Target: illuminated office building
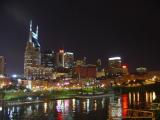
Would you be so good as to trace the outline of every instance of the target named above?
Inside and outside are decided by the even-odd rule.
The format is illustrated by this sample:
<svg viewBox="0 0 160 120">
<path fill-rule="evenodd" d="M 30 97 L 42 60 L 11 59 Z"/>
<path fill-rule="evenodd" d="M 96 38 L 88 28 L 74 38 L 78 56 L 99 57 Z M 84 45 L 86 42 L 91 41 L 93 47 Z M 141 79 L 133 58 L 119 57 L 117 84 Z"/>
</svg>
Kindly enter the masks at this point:
<svg viewBox="0 0 160 120">
<path fill-rule="evenodd" d="M 74 63 L 74 54 L 71 52 L 65 52 L 64 55 L 64 67 L 67 68 L 72 68 Z"/>
<path fill-rule="evenodd" d="M 37 33 L 32 32 L 32 20 L 30 23 L 29 39 L 27 42 L 26 49 L 25 48 L 24 63 L 24 75 L 27 79 L 27 75 L 26 71 L 27 67 L 29 67 L 41 65 L 41 58 L 40 45 L 38 41 L 38 27 L 37 25 L 36 32 Z"/>
<path fill-rule="evenodd" d="M 112 57 L 108 59 L 108 74 L 111 76 L 117 76 L 123 73 L 122 69 L 121 58 L 122 57 Z"/>
<path fill-rule="evenodd" d="M 45 67 L 54 68 L 55 66 L 55 55 L 54 51 L 47 49 L 48 50 L 44 50 L 41 54 L 41 65 Z"/>
<path fill-rule="evenodd" d="M 72 68 L 74 64 L 74 54 L 71 52 L 64 52 L 63 48 L 61 51 L 60 49 L 56 56 L 56 66 L 59 67 L 68 68 Z"/>
<path fill-rule="evenodd" d="M 63 50 L 59 50 L 59 51 L 56 55 L 56 65 L 57 69 L 59 67 L 64 67 L 64 50 L 62 49 Z"/>
<path fill-rule="evenodd" d="M 40 79 L 44 80 L 48 80 L 52 79 L 53 73 L 53 68 L 46 67 L 40 66 L 31 66 L 33 67 L 28 66 L 25 71 L 26 77 L 27 79 L 32 80 L 42 80 Z"/>
<path fill-rule="evenodd" d="M 111 68 L 121 68 L 121 57 L 112 57 L 108 59 L 108 67 Z"/>
</svg>

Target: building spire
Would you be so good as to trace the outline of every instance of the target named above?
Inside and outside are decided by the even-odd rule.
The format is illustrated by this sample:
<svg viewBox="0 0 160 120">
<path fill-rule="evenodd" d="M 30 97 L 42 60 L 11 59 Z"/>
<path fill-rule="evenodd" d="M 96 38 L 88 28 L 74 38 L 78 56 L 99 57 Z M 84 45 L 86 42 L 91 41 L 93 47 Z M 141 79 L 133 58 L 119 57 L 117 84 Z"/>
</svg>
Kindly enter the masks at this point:
<svg viewBox="0 0 160 120">
<path fill-rule="evenodd" d="M 30 31 L 32 31 L 32 20 L 30 20 Z"/>
<path fill-rule="evenodd" d="M 30 27 L 29 38 L 29 42 L 32 42 L 32 19 L 30 22 Z"/>
<path fill-rule="evenodd" d="M 38 39 L 38 24 L 36 29 L 37 41 Z"/>
</svg>

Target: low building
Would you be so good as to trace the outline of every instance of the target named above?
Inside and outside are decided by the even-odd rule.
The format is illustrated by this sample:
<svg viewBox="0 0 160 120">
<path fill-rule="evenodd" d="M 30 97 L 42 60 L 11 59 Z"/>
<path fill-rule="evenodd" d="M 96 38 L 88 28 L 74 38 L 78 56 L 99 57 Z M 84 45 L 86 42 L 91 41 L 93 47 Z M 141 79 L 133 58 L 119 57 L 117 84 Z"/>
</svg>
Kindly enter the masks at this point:
<svg viewBox="0 0 160 120">
<path fill-rule="evenodd" d="M 31 67 L 30 66 L 26 67 L 26 77 L 25 75 L 26 79 L 33 80 L 35 80 L 40 79 L 38 80 L 43 79 L 52 79 L 53 74 L 52 76 L 53 72 L 53 68 L 44 67 L 40 66 L 35 66 Z"/>
<path fill-rule="evenodd" d="M 105 71 L 104 70 L 100 70 L 102 71 L 98 71 L 96 74 L 97 79 L 98 78 L 105 77 Z"/>
<path fill-rule="evenodd" d="M 82 78 L 96 78 L 96 65 L 93 65 L 90 64 L 86 65 L 81 65 L 75 66 L 73 69 L 75 75 L 76 73 L 77 77 Z"/>
<path fill-rule="evenodd" d="M 147 68 L 143 67 L 138 67 L 140 68 L 136 68 L 136 72 L 140 74 L 144 74 L 147 73 Z"/>
<path fill-rule="evenodd" d="M 0 88 L 2 88 L 12 85 L 12 83 L 10 79 L 6 77 L 2 76 L 0 76 Z"/>
</svg>

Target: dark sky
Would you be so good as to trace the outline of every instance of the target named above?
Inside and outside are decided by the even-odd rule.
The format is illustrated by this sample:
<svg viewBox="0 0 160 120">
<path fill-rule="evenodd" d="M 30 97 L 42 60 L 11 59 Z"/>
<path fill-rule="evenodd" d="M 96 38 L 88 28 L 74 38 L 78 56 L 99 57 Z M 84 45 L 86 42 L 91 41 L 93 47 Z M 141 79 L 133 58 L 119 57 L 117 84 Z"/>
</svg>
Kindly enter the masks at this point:
<svg viewBox="0 0 160 120">
<path fill-rule="evenodd" d="M 159 5 L 156 1 L 152 0 L 111 0 L 96 0 L 27 0 L 9 0 L 0 1 L 0 55 L 5 56 L 7 60 L 7 69 L 8 73 L 23 73 L 23 69 L 24 53 L 26 43 L 28 39 L 29 29 L 29 22 L 32 18 L 33 24 L 33 30 L 35 30 L 37 23 L 39 26 L 39 40 L 41 45 L 43 49 L 49 48 L 55 51 L 64 46 L 65 50 L 74 52 L 76 58 L 87 56 L 89 62 L 94 63 L 98 58 L 102 59 L 104 65 L 106 65 L 108 57 L 113 56 L 121 56 L 123 63 L 128 64 L 130 71 L 134 71 L 136 67 L 140 66 L 144 66 L 151 70 L 160 70 L 160 23 L 160 10 Z"/>
</svg>

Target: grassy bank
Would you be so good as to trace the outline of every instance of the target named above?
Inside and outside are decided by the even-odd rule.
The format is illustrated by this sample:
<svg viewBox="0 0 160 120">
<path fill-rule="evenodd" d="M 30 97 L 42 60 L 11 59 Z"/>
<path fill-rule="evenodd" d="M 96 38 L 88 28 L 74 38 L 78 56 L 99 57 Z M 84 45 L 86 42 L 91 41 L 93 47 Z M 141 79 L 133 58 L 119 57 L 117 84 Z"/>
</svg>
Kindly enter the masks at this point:
<svg viewBox="0 0 160 120">
<path fill-rule="evenodd" d="M 22 99 L 27 96 L 26 95 L 23 91 L 17 91 L 15 92 L 4 92 L 3 95 L 4 93 L 3 100 L 11 100 Z"/>
<path fill-rule="evenodd" d="M 34 98 L 39 97 L 41 99 L 58 99 L 71 98 L 77 95 L 90 94 L 95 94 L 100 92 L 103 93 L 107 93 L 108 89 L 94 88 L 83 88 L 85 89 L 75 90 L 55 90 L 49 91 L 45 90 L 45 91 L 27 92 L 27 93 L 22 90 L 13 90 L 1 91 L 0 94 L 0 98 L 7 101 L 12 100 L 24 100 L 28 97 L 30 97 Z"/>
</svg>

